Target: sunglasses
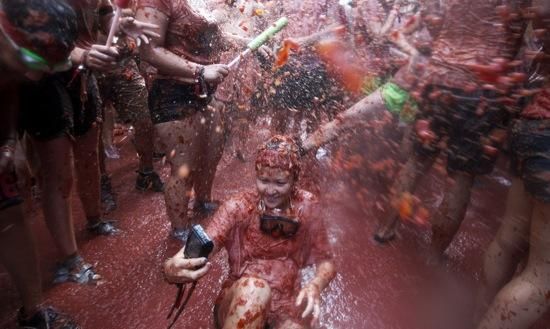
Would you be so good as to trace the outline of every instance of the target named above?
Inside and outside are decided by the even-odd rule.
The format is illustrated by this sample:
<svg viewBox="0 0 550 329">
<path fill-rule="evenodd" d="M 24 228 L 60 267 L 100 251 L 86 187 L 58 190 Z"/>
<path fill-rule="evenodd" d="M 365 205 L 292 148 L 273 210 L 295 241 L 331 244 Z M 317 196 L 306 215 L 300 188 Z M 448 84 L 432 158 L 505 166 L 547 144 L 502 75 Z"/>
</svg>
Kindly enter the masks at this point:
<svg viewBox="0 0 550 329">
<path fill-rule="evenodd" d="M 260 227 L 261 231 L 272 236 L 276 238 L 282 237 L 287 238 L 294 236 L 297 232 L 300 226 L 300 222 L 292 218 L 283 216 L 264 214 L 260 214 Z"/>
<path fill-rule="evenodd" d="M 73 65 L 69 57 L 65 60 L 61 62 L 52 64 L 47 61 L 46 59 L 30 49 L 18 46 L 13 40 L 6 32 L 0 21 L 0 31 L 9 43 L 12 48 L 17 52 L 19 60 L 30 70 L 48 73 L 53 73 L 66 71 L 72 68 Z"/>
</svg>

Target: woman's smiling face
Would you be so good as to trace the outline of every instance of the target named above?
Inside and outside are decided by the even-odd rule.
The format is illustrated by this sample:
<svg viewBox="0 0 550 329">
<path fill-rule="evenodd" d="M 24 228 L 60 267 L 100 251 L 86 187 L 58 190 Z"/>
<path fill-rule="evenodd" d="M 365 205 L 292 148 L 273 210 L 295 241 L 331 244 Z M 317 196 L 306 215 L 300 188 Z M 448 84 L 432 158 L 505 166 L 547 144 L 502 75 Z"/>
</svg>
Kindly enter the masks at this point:
<svg viewBox="0 0 550 329">
<path fill-rule="evenodd" d="M 284 209 L 288 207 L 294 182 L 294 180 L 290 172 L 279 168 L 266 167 L 262 167 L 257 170 L 256 183 L 259 194 L 266 208 L 271 209 Z"/>
</svg>

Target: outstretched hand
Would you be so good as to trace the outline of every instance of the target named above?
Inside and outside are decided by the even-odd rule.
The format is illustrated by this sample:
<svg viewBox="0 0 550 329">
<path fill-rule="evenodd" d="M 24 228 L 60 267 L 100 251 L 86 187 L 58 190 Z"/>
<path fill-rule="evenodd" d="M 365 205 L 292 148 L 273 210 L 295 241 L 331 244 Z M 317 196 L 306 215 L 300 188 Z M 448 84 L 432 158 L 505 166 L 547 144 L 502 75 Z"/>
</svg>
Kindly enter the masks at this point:
<svg viewBox="0 0 550 329">
<path fill-rule="evenodd" d="M 120 19 L 120 29 L 128 36 L 136 40 L 137 45 L 140 46 L 142 42 L 148 44 L 151 38 L 159 38 L 161 35 L 154 31 L 159 29 L 159 25 L 144 22 L 137 20 L 132 17 L 124 17 Z"/>
<path fill-rule="evenodd" d="M 320 288 L 314 283 L 310 283 L 304 287 L 300 292 L 297 298 L 295 306 L 299 306 L 302 305 L 304 300 L 306 301 L 306 305 L 303 313 L 302 314 L 302 318 L 305 318 L 311 314 L 313 314 L 313 320 L 316 321 L 320 314 L 320 304 L 321 300 L 320 293 Z"/>
<path fill-rule="evenodd" d="M 210 270 L 211 265 L 206 258 L 190 258 L 188 259 L 184 257 L 184 247 L 177 254 L 167 260 L 164 264 L 164 272 L 166 280 L 172 283 L 187 283 L 196 281 L 206 274 Z"/>
</svg>

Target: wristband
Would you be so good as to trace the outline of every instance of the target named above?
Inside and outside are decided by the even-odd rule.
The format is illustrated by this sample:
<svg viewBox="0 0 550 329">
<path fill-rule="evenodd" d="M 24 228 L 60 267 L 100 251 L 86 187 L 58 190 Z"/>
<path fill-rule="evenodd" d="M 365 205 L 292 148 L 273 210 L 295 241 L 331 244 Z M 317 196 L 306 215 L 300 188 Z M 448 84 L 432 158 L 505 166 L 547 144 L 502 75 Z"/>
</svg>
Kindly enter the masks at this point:
<svg viewBox="0 0 550 329">
<path fill-rule="evenodd" d="M 89 54 L 90 51 L 89 50 L 85 50 L 82 55 L 81 58 L 81 65 L 85 67 L 87 67 L 88 64 Z"/>
<path fill-rule="evenodd" d="M 193 80 L 194 78 L 195 83 L 199 83 L 201 78 L 202 75 L 203 77 L 204 71 L 204 66 L 200 65 L 197 65 L 195 68 L 193 75 Z"/>
</svg>

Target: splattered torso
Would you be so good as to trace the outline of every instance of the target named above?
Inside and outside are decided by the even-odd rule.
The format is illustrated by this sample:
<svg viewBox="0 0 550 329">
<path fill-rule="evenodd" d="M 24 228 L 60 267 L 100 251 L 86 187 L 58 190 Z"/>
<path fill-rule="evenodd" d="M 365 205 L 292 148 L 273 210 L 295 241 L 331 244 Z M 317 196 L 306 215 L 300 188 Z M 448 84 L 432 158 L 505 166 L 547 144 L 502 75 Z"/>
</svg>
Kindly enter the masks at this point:
<svg viewBox="0 0 550 329">
<path fill-rule="evenodd" d="M 215 21 L 208 18 L 203 15 L 186 0 L 139 0 L 138 7 L 151 7 L 167 16 L 169 21 L 165 38 L 165 48 L 177 55 L 193 62 L 205 65 L 217 63 L 219 61 L 219 57 L 222 46 L 222 39 L 220 30 Z"/>
<path fill-rule="evenodd" d="M 207 228 L 208 233 L 215 243 L 226 248 L 228 252 L 230 271 L 228 282 L 230 283 L 242 277 L 255 277 L 263 279 L 269 283 L 272 293 L 271 309 L 269 313 L 295 316 L 296 311 L 293 305 L 299 286 L 299 272 L 301 268 L 327 260 L 331 258 L 325 229 L 322 218 L 317 215 L 317 204 L 312 194 L 304 191 L 298 191 L 293 201 L 295 212 L 300 223 L 300 227 L 296 235 L 291 238 L 275 238 L 270 235 L 264 234 L 260 229 L 258 204 L 259 200 L 257 193 L 253 192 L 243 193 L 225 203 L 216 214 Z"/>
<path fill-rule="evenodd" d="M 442 23 L 433 41 L 431 58 L 415 74 L 419 84 L 424 85 L 437 85 L 460 89 L 475 87 L 480 88 L 484 83 L 476 74 L 468 68 L 472 65 L 488 65 L 498 58 L 510 61 L 514 59 L 521 44 L 521 37 L 525 23 L 521 18 L 520 9 L 526 7 L 530 1 L 526 0 L 489 0 L 485 1 L 469 0 L 441 0 L 439 10 L 427 14 L 440 16 Z M 410 88 L 409 84 L 400 77 L 396 81 L 405 87 Z M 431 6 L 435 8 L 439 6 Z"/>
</svg>

